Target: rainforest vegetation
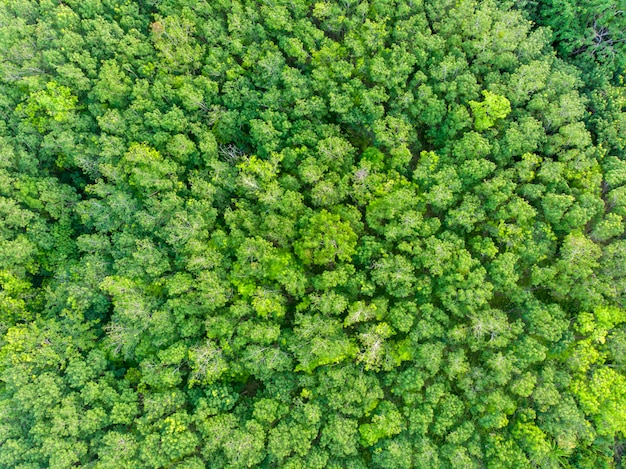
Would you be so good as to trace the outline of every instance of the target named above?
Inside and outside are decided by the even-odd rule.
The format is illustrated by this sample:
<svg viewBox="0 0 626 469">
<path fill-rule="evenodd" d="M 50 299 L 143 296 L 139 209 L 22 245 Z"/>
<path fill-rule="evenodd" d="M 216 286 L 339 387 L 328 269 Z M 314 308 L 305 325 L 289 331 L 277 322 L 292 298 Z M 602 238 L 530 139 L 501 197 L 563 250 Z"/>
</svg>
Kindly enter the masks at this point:
<svg viewBox="0 0 626 469">
<path fill-rule="evenodd" d="M 626 462 L 626 333 L 626 16 L 624 0 L 142 0 L 0 0 L 0 468 L 291 468 L 296 469 L 619 468 Z"/>
</svg>

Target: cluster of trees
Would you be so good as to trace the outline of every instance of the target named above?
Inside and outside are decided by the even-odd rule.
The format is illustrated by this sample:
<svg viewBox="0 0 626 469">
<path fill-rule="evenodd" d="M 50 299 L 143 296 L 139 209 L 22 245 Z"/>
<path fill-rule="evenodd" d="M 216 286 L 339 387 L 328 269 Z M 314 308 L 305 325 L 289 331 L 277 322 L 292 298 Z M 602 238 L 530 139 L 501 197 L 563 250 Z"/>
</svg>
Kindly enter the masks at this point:
<svg viewBox="0 0 626 469">
<path fill-rule="evenodd" d="M 230 0 L 135 2 L 128 0 L 5 0 L 0 7 L 0 468 L 235 468 L 258 467 L 313 468 L 620 468 L 626 433 L 626 90 L 623 83 L 625 14 L 612 1 L 326 0 Z"/>
</svg>

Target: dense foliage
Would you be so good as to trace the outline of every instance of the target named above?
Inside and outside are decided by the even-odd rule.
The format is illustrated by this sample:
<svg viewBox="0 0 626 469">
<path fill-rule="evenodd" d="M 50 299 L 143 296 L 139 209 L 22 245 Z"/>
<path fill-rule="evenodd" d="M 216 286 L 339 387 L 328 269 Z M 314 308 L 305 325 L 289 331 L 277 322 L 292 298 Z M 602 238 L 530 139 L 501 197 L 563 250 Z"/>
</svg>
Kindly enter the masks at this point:
<svg viewBox="0 0 626 469">
<path fill-rule="evenodd" d="M 626 160 L 626 93 L 623 83 L 625 18 L 612 1 L 497 2 L 493 0 L 353 0 L 309 2 L 302 0 L 161 0 L 1 0 L 0 11 L 0 468 L 234 468 L 257 467 L 314 468 L 619 468 L 626 432 Z"/>
</svg>

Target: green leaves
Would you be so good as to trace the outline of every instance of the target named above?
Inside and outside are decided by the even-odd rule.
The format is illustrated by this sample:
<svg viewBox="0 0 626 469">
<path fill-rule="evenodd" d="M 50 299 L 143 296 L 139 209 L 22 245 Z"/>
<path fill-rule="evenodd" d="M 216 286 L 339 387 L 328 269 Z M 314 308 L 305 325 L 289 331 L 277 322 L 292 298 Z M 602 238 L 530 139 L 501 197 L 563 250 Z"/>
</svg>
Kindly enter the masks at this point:
<svg viewBox="0 0 626 469">
<path fill-rule="evenodd" d="M 129 185 L 137 187 L 141 192 L 142 196 L 148 197 L 163 190 L 170 190 L 174 188 L 176 180 L 175 175 L 177 167 L 175 162 L 164 160 L 158 151 L 144 144 L 133 144 L 120 162 L 120 167 L 127 174 Z"/>
<path fill-rule="evenodd" d="M 294 243 L 294 250 L 304 264 L 325 265 L 341 261 L 349 261 L 356 250 L 357 237 L 348 221 L 343 221 L 339 215 L 335 215 L 323 209 L 315 213 L 308 218 L 304 227 L 301 231 L 301 238 Z"/>
<path fill-rule="evenodd" d="M 386 438 L 401 432 L 404 426 L 402 417 L 394 405 L 386 401 L 382 401 L 378 406 L 374 414 L 369 423 L 366 423 L 359 426 L 359 432 L 361 436 L 360 442 L 364 446 L 372 446 L 382 438 Z"/>
<path fill-rule="evenodd" d="M 39 132 L 44 132 L 49 126 L 51 122 L 65 122 L 69 120 L 77 104 L 78 98 L 72 95 L 70 89 L 64 86 L 60 86 L 54 81 L 49 81 L 44 89 L 32 92 L 24 103 L 17 106 L 16 111 L 25 113 L 32 125 L 36 127 Z"/>
<path fill-rule="evenodd" d="M 224 355 L 223 350 L 216 345 L 213 341 L 209 340 L 203 344 L 190 350 L 189 355 L 190 361 L 192 368 L 192 377 L 190 381 L 190 385 L 197 383 L 211 383 L 217 380 L 228 368 Z"/>
<path fill-rule="evenodd" d="M 300 363 L 294 370 L 299 371 L 311 372 L 316 368 L 323 365 L 336 364 L 354 357 L 356 353 L 357 348 L 348 337 L 338 321 L 325 318 L 320 315 L 313 316 L 300 314 L 296 317 L 294 332 L 298 340 L 291 344 L 292 351 Z"/>
<path fill-rule="evenodd" d="M 37 2 L 10 0 L 0 4 L 0 301 L 0 467 L 219 468 L 603 467 L 618 466 L 625 427 L 626 270 L 623 84 L 615 73 L 624 59 L 606 54 L 623 50 L 619 34 L 622 15 L 604 0 L 578 6 L 568 0 L 538 2 L 442 1 L 222 2 Z"/>
<path fill-rule="evenodd" d="M 497 119 L 504 119 L 511 111 L 511 106 L 509 101 L 506 97 L 495 94 L 487 90 L 483 90 L 482 92 L 484 99 L 482 102 L 471 101 L 469 102 L 474 118 L 474 123 L 476 130 L 483 131 L 494 126 Z"/>
</svg>

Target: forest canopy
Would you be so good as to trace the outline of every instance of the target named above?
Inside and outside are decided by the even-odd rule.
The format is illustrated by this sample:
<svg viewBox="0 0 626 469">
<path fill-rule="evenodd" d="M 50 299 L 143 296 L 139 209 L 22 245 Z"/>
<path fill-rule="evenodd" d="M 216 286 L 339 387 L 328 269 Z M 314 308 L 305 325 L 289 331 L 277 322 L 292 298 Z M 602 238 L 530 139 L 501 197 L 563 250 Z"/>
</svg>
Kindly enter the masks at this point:
<svg viewBox="0 0 626 469">
<path fill-rule="evenodd" d="M 626 442 L 626 101 L 626 14 L 616 1 L 306 0 L 1 0 L 0 9 L 0 468 L 348 468 L 621 468 Z"/>
</svg>

